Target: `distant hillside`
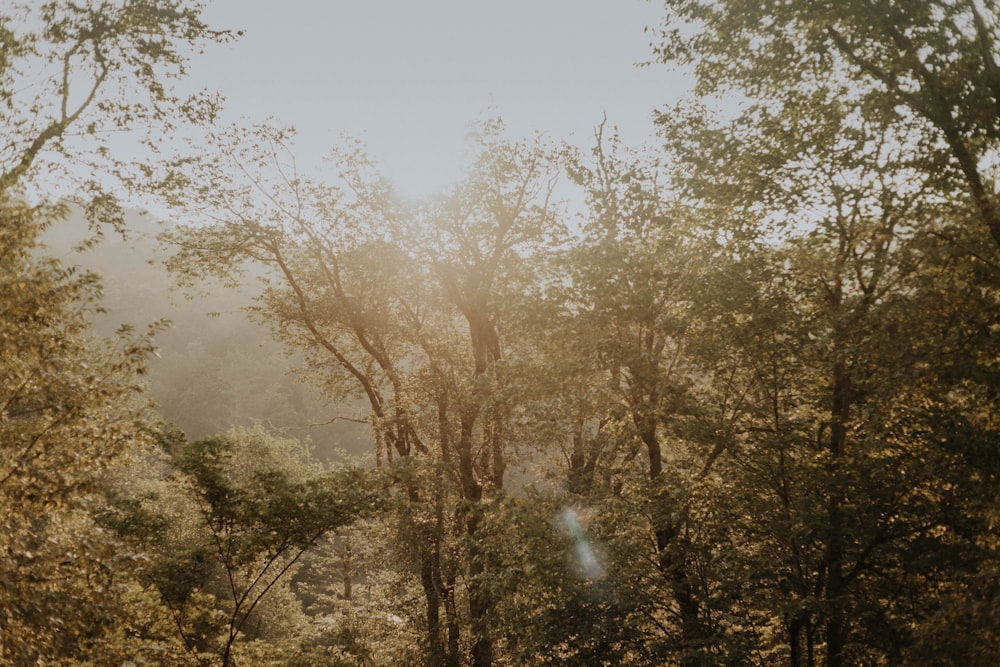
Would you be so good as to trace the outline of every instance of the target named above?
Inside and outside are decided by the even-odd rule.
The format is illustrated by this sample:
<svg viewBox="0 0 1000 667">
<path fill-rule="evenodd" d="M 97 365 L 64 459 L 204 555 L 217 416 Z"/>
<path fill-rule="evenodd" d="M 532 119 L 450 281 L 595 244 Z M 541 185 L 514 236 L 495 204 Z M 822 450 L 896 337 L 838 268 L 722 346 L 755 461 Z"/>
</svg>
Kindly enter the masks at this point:
<svg viewBox="0 0 1000 667">
<path fill-rule="evenodd" d="M 311 439 L 319 458 L 331 458 L 339 448 L 358 455 L 370 450 L 368 431 L 365 425 L 339 420 L 329 423 L 336 415 L 359 416 L 349 407 L 329 405 L 315 389 L 296 380 L 290 371 L 296 364 L 270 339 L 268 329 L 250 321 L 241 308 L 251 303 L 250 288 L 244 292 L 225 290 L 189 299 L 172 288 L 172 280 L 161 263 L 165 253 L 157 247 L 156 236 L 160 226 L 146 216 L 134 212 L 127 217 L 130 230 L 127 241 L 108 229 L 100 243 L 82 251 L 73 249 L 87 236 L 86 224 L 76 217 L 48 231 L 45 238 L 49 253 L 66 263 L 95 271 L 102 276 L 106 314 L 93 318 L 93 328 L 99 335 L 109 335 L 125 323 L 140 329 L 165 317 L 172 324 L 157 336 L 159 358 L 150 360 L 149 393 L 164 418 L 181 428 L 191 440 L 226 431 L 231 425 L 250 425 L 256 420 L 289 436 Z"/>
</svg>

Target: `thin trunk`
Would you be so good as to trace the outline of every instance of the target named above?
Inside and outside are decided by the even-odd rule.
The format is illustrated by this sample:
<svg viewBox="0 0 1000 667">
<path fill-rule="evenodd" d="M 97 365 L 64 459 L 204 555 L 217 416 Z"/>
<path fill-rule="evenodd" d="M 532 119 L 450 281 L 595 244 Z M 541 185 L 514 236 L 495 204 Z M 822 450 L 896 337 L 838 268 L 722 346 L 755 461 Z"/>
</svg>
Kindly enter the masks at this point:
<svg viewBox="0 0 1000 667">
<path fill-rule="evenodd" d="M 790 655 L 790 667 L 802 667 L 802 651 L 801 642 L 802 626 L 800 616 L 794 616 L 788 624 Z"/>
<path fill-rule="evenodd" d="M 793 617 L 789 624 L 790 667 L 815 667 L 814 654 L 814 633 L 811 612 L 801 612 Z"/>
<path fill-rule="evenodd" d="M 445 609 L 445 623 L 447 631 L 447 652 L 445 653 L 443 665 L 447 667 L 459 667 L 460 663 L 459 643 L 460 639 L 460 630 L 455 601 L 455 575 L 453 567 L 447 567 L 447 575 L 442 578 L 442 570 L 446 568 L 442 558 L 442 545 L 446 531 L 443 469 L 439 467 L 436 474 L 435 499 L 435 525 L 434 529 L 435 543 L 433 563 L 434 585 L 438 588 L 440 597 Z M 439 415 L 441 426 L 442 457 L 447 458 L 450 445 L 446 427 L 446 416 L 444 396 L 439 401 Z"/>
<path fill-rule="evenodd" d="M 436 550 L 434 530 L 417 529 L 418 553 L 421 585 L 425 600 L 426 632 L 425 640 L 426 644 L 425 667 L 440 667 L 444 662 L 444 649 L 441 639 L 440 614 L 440 589 L 435 580 L 434 572 L 435 564 L 434 560 Z M 420 496 L 416 487 L 411 485 L 408 489 L 408 499 L 413 504 L 420 503 Z"/>
<path fill-rule="evenodd" d="M 484 566 L 478 542 L 479 513 L 483 490 L 475 470 L 473 447 L 473 433 L 475 424 L 481 412 L 479 404 L 474 404 L 466 409 L 460 421 L 460 433 L 456 445 L 459 461 L 459 474 L 462 490 L 463 499 L 469 503 L 466 513 L 465 527 L 469 540 L 469 602 L 471 630 L 473 635 L 472 658 L 472 667 L 491 667 L 493 660 L 492 640 L 488 625 L 488 617 L 492 607 L 492 599 L 484 578 Z"/>
<path fill-rule="evenodd" d="M 439 591 L 433 580 L 433 565 L 428 553 L 422 554 L 420 570 L 421 582 L 425 598 L 426 606 L 427 631 L 426 638 L 427 646 L 426 667 L 440 667 L 444 662 L 444 648 L 441 640 L 440 617 L 440 606 Z"/>
<path fill-rule="evenodd" d="M 682 647 L 680 665 L 685 666 L 704 664 L 700 654 L 706 643 L 706 634 L 701 619 L 701 611 L 695 590 L 691 582 L 686 560 L 687 543 L 682 534 L 682 519 L 675 522 L 667 520 L 664 525 L 656 529 L 657 546 L 659 551 L 658 562 L 659 569 L 666 579 L 676 602 L 680 618 Z"/>
<path fill-rule="evenodd" d="M 807 667 L 815 667 L 815 631 L 811 616 L 808 616 L 806 622 L 807 661 Z"/>
<path fill-rule="evenodd" d="M 469 588 L 471 627 L 473 636 L 472 667 L 491 667 L 493 663 L 493 646 L 489 623 L 489 614 L 492 608 L 492 597 L 484 578 L 485 569 L 476 534 L 479 526 L 478 508 L 472 508 L 467 520 L 467 530 L 470 537 L 470 575 Z"/>
<path fill-rule="evenodd" d="M 446 580 L 446 587 L 444 593 L 444 599 L 447 623 L 448 641 L 448 646 L 445 667 L 460 667 L 460 629 L 455 598 L 455 590 L 456 584 L 454 568 L 449 568 Z"/>
<path fill-rule="evenodd" d="M 837 359 L 834 363 L 831 392 L 832 396 L 829 450 L 832 467 L 832 486 L 828 500 L 828 531 L 824 563 L 827 574 L 825 596 L 828 609 L 825 632 L 827 660 L 827 667 L 843 667 L 846 636 L 846 611 L 844 607 L 844 597 L 846 593 L 846 585 L 844 577 L 845 533 L 843 512 L 844 494 L 839 477 L 839 465 L 846 448 L 847 428 L 852 398 L 850 375 L 844 359 Z"/>
<path fill-rule="evenodd" d="M 640 437 L 646 446 L 649 458 L 650 467 L 649 470 L 649 479 L 654 480 L 662 473 L 662 458 L 661 449 L 656 432 L 656 419 L 645 417 L 639 419 L 638 425 Z"/>
<path fill-rule="evenodd" d="M 572 436 L 572 449 L 569 461 L 568 482 L 568 490 L 573 494 L 586 495 L 590 485 L 587 473 L 585 447 L 584 441 L 583 422 L 579 421 L 575 426 Z"/>
<path fill-rule="evenodd" d="M 698 654 L 705 643 L 705 634 L 700 618 L 700 607 L 688 573 L 686 558 L 686 543 L 682 535 L 684 518 L 672 518 L 661 509 L 656 519 L 658 525 L 654 526 L 658 551 L 658 567 L 668 582 L 677 604 L 681 622 L 682 647 L 681 666 L 701 664 Z M 650 479 L 655 480 L 662 472 L 662 459 L 661 448 L 656 431 L 656 422 L 652 419 L 644 419 L 639 422 L 640 436 L 647 447 L 650 461 Z"/>
<path fill-rule="evenodd" d="M 504 429 L 505 420 L 496 408 L 490 416 L 489 425 L 489 446 L 492 457 L 492 482 L 494 490 L 498 492 L 503 489 L 506 466 L 504 451 L 505 436 Z"/>
<path fill-rule="evenodd" d="M 468 501 L 479 502 L 482 497 L 482 486 L 475 471 L 475 460 L 473 450 L 473 431 L 480 412 L 479 406 L 472 406 L 465 410 L 461 418 L 459 439 L 456 444 L 459 461 L 459 475 L 463 498 Z"/>
</svg>

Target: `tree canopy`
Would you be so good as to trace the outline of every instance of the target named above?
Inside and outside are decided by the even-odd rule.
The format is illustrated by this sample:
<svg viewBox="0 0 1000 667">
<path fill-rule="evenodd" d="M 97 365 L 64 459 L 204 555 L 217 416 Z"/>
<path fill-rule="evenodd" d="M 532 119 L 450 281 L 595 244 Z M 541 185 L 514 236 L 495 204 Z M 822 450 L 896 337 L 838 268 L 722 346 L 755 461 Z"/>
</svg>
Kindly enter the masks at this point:
<svg viewBox="0 0 1000 667">
<path fill-rule="evenodd" d="M 171 86 L 203 44 L 237 36 L 203 24 L 200 4 L 175 0 L 17 4 L 0 15 L 0 114 L 10 131 L 0 152 L 0 570 L 0 661 L 13 664 L 316 665 L 759 665 L 992 665 L 1000 649 L 997 522 L 1000 223 L 996 199 L 998 7 L 981 0 L 823 3 L 668 0 L 652 49 L 661 63 L 690 67 L 698 85 L 691 97 L 657 111 L 660 147 L 628 147 L 606 120 L 584 147 L 542 137 L 515 140 L 499 120 L 482 123 L 470 139 L 471 158 L 464 176 L 436 196 L 401 198 L 360 143 L 345 142 L 335 152 L 333 179 L 299 172 L 293 131 L 271 125 L 219 128 L 212 94 L 182 99 Z M 133 234 L 118 201 L 138 192 L 170 208 L 159 238 L 177 284 L 240 289 L 249 316 L 267 328 L 321 408 L 365 426 L 365 456 L 320 462 L 309 443 L 277 432 L 263 410 L 302 415 L 305 389 L 253 380 L 262 362 L 222 331 L 212 343 L 227 364 L 206 361 L 198 378 L 211 390 L 174 397 L 225 427 L 190 437 L 155 412 L 145 380 L 161 322 L 141 323 L 101 337 L 91 324 L 102 308 L 100 277 L 50 257 L 41 234 L 82 210 L 99 238 L 102 224 Z M 137 157 L 101 138 L 111 128 L 138 132 Z M 174 131 L 192 134 L 189 149 L 157 141 Z M 257 424 L 227 424 L 257 409 Z M 231 395 L 246 396 L 242 413 L 229 408 Z"/>
</svg>

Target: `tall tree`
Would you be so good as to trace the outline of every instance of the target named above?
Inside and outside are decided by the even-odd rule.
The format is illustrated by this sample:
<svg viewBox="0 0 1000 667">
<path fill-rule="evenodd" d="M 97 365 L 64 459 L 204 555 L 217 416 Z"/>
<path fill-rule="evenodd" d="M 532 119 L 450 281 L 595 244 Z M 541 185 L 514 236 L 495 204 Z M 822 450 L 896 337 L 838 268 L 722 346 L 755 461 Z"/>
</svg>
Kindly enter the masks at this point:
<svg viewBox="0 0 1000 667">
<path fill-rule="evenodd" d="M 138 437 L 137 378 L 152 347 L 148 336 L 125 329 L 108 341 L 88 337 L 86 318 L 97 309 L 100 291 L 96 278 L 46 258 L 38 242 L 41 231 L 67 213 L 62 205 L 26 204 L 25 192 L 58 190 L 86 201 L 93 222 L 115 222 L 117 211 L 110 196 L 78 189 L 68 177 L 96 161 L 115 162 L 101 147 L 101 129 L 128 129 L 149 120 L 151 130 L 166 124 L 172 115 L 200 121 L 211 115 L 211 106 L 189 106 L 171 94 L 166 78 L 183 74 L 187 50 L 207 40 L 226 38 L 202 24 L 197 3 L 133 2 L 15 4 L 5 8 L 0 20 L 0 118 L 6 130 L 0 151 L 0 397 L 0 500 L 4 517 L 0 656 L 6 661 L 23 665 L 45 658 L 93 655 L 115 620 L 108 578 L 115 571 L 87 513 L 102 470 Z M 63 177 L 40 185 L 39 175 L 47 170 Z"/>
<path fill-rule="evenodd" d="M 575 380 L 556 390 L 565 404 L 567 394 L 582 393 L 587 412 L 578 414 L 571 428 L 568 479 L 575 492 L 641 497 L 653 546 L 649 558 L 658 565 L 656 594 L 670 603 L 657 602 L 647 611 L 667 632 L 658 631 L 660 645 L 684 665 L 719 661 L 713 642 L 708 598 L 697 575 L 696 535 L 702 530 L 694 502 L 701 488 L 712 483 L 714 467 L 728 444 L 725 419 L 732 408 L 714 400 L 702 379 L 707 369 L 698 353 L 698 298 L 701 284 L 713 263 L 715 244 L 662 187 L 662 166 L 649 156 L 628 150 L 601 124 L 589 157 L 571 152 L 566 165 L 571 176 L 584 190 L 588 208 L 580 239 L 564 254 L 564 280 L 552 292 L 559 302 L 559 333 L 552 338 L 561 342 L 551 362 L 577 369 Z"/>
<path fill-rule="evenodd" d="M 197 191 L 187 210 L 211 224 L 180 228 L 164 237 L 178 247 L 173 266 L 184 280 L 213 275 L 231 280 L 232 271 L 247 262 L 256 262 L 271 271 L 256 314 L 271 324 L 280 340 L 306 353 L 311 379 L 335 396 L 354 392 L 367 401 L 377 459 L 407 471 L 402 483 L 414 520 L 420 581 L 426 600 L 427 664 L 458 664 L 460 620 L 455 609 L 456 575 L 467 586 L 473 665 L 493 663 L 491 611 L 483 559 L 477 556 L 477 531 L 485 506 L 503 491 L 511 421 L 506 348 L 516 337 L 504 328 L 504 303 L 513 286 L 528 278 L 521 271 L 526 258 L 555 236 L 556 222 L 548 205 L 550 168 L 539 148 L 502 142 L 497 128 L 486 128 L 480 144 L 481 157 L 454 191 L 416 211 L 401 204 L 359 151 L 342 153 L 340 183 L 325 186 L 296 174 L 285 133 L 261 127 L 252 146 L 241 132 L 219 137 L 223 150 L 175 173 L 177 193 Z M 467 553 L 449 565 L 442 559 L 442 546 L 457 503 Z M 446 613 L 447 646 L 440 614 Z"/>
<path fill-rule="evenodd" d="M 694 65 L 704 106 L 663 117 L 664 134 L 682 165 L 673 183 L 698 207 L 712 214 L 741 266 L 758 268 L 738 276 L 754 287 L 735 285 L 744 306 L 725 298 L 736 371 L 751 381 L 737 431 L 734 475 L 747 477 L 747 516 L 770 517 L 766 523 L 744 522 L 744 541 L 769 541 L 783 562 L 760 563 L 775 588 L 759 599 L 791 603 L 764 613 L 788 633 L 776 651 L 794 665 L 840 665 L 878 659 L 900 662 L 911 643 L 903 617 L 916 624 L 922 613 L 906 604 L 906 596 L 935 598 L 929 580 L 964 576 L 941 563 L 958 553 L 975 560 L 984 527 L 977 469 L 954 457 L 941 428 L 968 410 L 938 393 L 954 381 L 925 369 L 969 357 L 956 338 L 966 336 L 966 345 L 992 347 L 983 333 L 989 327 L 995 251 L 990 206 L 962 158 L 963 146 L 976 144 L 980 160 L 991 153 L 991 122 L 967 92 L 983 83 L 984 52 L 963 30 L 983 21 L 974 3 L 845 4 L 836 6 L 669 2 L 672 19 L 699 24 L 668 30 L 660 55 Z M 934 90 L 960 61 L 975 81 L 968 89 Z M 737 110 L 715 125 L 703 111 L 722 90 Z M 940 112 L 943 104 L 964 121 L 958 139 Z M 892 70 L 894 81 L 872 78 L 871 59 Z M 993 400 L 977 391 L 976 412 Z M 978 266 L 978 289 L 967 284 L 973 266 Z M 943 32 L 931 27 L 931 14 L 945 21 Z M 958 312 L 978 324 L 967 330 Z M 912 51 L 894 39 L 911 39 Z"/>
<path fill-rule="evenodd" d="M 169 81 L 185 76 L 188 58 L 206 42 L 230 40 L 232 32 L 211 30 L 200 18 L 201 3 L 178 0 L 140 0 L 71 2 L 53 1 L 42 3 L 13 3 L 0 17 L 0 40 L 4 46 L 0 64 L 0 98 L 4 103 L 0 114 L 8 133 L 0 152 L 0 191 L 8 193 L 29 188 L 29 180 L 44 171 L 55 174 L 60 181 L 49 181 L 42 187 L 72 190 L 66 179 L 71 177 L 81 192 L 59 192 L 84 199 L 91 194 L 88 210 L 93 216 L 113 214 L 113 198 L 98 180 L 103 171 L 125 178 L 139 178 L 143 172 L 125 167 L 131 162 L 149 163 L 141 150 L 126 156 L 109 149 L 107 138 L 114 129 L 116 134 L 140 130 L 135 136 L 141 144 L 155 148 L 169 130 L 213 120 L 218 102 L 214 96 L 201 94 L 186 98 L 177 95 Z M 29 76 L 34 85 L 24 85 Z"/>
</svg>

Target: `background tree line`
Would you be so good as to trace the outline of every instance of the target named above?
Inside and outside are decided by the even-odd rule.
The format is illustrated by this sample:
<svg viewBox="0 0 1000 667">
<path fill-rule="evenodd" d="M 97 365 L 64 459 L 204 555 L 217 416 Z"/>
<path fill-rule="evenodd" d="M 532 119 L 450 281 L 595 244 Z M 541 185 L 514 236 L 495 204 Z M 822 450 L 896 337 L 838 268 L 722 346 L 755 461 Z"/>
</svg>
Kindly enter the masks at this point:
<svg viewBox="0 0 1000 667">
<path fill-rule="evenodd" d="M 339 148 L 336 179 L 312 178 L 295 170 L 293 132 L 274 127 L 216 128 L 214 98 L 176 99 L 166 84 L 201 42 L 235 37 L 202 24 L 197 4 L 167 0 L 18 7 L 0 21 L 0 87 L 10 139 L 1 151 L 0 490 L 5 538 L 0 566 L 0 659 L 11 664 L 594 665 L 991 665 L 1000 650 L 997 578 L 998 223 L 996 202 L 998 9 L 992 2 L 745 3 L 668 0 L 654 46 L 657 59 L 693 69 L 696 95 L 656 114 L 664 144 L 656 150 L 628 147 L 602 122 L 589 146 L 509 138 L 498 121 L 480 126 L 467 174 L 448 190 L 416 202 L 399 197 L 359 145 Z M 39 239 L 77 207 L 92 233 L 79 243 L 100 254 L 102 234 L 132 234 L 118 198 L 155 196 L 175 211 L 159 237 L 175 282 L 194 289 L 213 278 L 244 295 L 249 313 L 292 355 L 312 393 L 273 378 L 274 369 L 227 331 L 220 365 L 181 381 L 171 333 L 102 326 L 99 278 L 52 258 Z M 100 128 L 180 127 L 196 136 L 196 150 L 139 164 L 102 146 Z M 369 443 L 363 462 L 319 462 L 304 443 L 265 427 L 339 416 L 366 422 L 365 434 L 338 432 L 334 444 Z M 65 198 L 52 204 L 33 195 L 53 182 Z M 578 215 L 560 198 L 569 186 L 584 205 Z M 45 83 L 27 99 L 21 82 L 29 73 Z M 210 385 L 205 399 L 184 382 Z M 154 334 L 165 351 L 154 363 Z"/>
</svg>

